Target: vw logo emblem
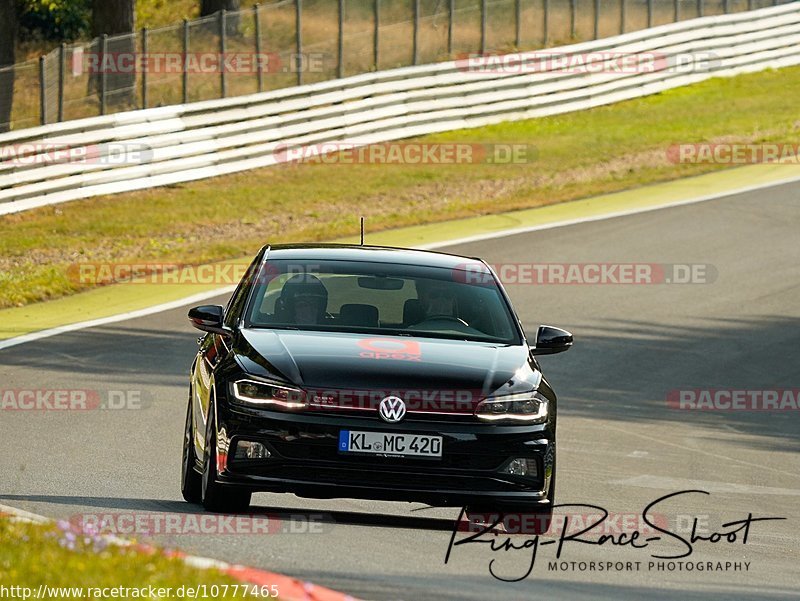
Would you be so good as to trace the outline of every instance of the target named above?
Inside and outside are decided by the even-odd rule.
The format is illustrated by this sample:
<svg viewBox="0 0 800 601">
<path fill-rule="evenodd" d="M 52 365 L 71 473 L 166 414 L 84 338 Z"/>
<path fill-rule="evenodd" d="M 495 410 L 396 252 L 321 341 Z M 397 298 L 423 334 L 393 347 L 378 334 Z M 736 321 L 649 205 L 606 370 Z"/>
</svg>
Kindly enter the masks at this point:
<svg viewBox="0 0 800 601">
<path fill-rule="evenodd" d="M 388 396 L 381 400 L 379 407 L 379 415 L 384 421 L 392 423 L 398 422 L 402 420 L 406 413 L 406 407 L 404 402 L 401 398 L 394 396 Z"/>
</svg>

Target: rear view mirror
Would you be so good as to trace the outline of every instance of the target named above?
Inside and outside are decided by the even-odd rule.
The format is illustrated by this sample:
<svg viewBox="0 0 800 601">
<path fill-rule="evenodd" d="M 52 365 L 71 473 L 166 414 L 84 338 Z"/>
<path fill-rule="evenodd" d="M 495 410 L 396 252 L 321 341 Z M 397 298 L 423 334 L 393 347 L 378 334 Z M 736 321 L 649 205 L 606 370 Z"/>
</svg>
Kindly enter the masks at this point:
<svg viewBox="0 0 800 601">
<path fill-rule="evenodd" d="M 531 347 L 531 353 L 535 355 L 544 355 L 560 353 L 569 350 L 573 344 L 573 337 L 571 333 L 563 329 L 551 326 L 543 325 L 538 328 L 536 339 L 535 346 Z"/>
<path fill-rule="evenodd" d="M 364 276 L 358 278 L 358 285 L 362 288 L 378 290 L 398 290 L 402 289 L 405 283 L 403 279 L 384 277 L 386 276 L 376 276 L 374 277 Z"/>
<path fill-rule="evenodd" d="M 207 332 L 226 335 L 230 334 L 230 330 L 223 325 L 223 320 L 224 310 L 222 306 L 216 305 L 202 305 L 190 309 L 188 313 L 188 317 L 193 326 L 198 329 Z"/>
</svg>

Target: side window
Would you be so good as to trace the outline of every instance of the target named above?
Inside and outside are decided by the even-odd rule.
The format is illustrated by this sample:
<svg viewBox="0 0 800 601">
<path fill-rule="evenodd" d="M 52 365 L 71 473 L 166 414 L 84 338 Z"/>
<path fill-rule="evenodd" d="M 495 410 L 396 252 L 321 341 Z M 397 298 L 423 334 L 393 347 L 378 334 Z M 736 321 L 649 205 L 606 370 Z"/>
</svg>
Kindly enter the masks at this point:
<svg viewBox="0 0 800 601">
<path fill-rule="evenodd" d="M 259 285 L 256 290 L 254 300 L 249 318 L 256 323 L 271 323 L 274 317 L 276 302 L 280 296 L 283 286 L 293 274 L 282 274 L 271 279 L 265 284 Z"/>
<path fill-rule="evenodd" d="M 241 314 L 248 297 L 251 288 L 250 284 L 255 277 L 263 255 L 259 254 L 249 266 L 244 276 L 238 285 L 231 298 L 225 311 L 224 324 L 229 327 L 233 327 Z"/>
</svg>

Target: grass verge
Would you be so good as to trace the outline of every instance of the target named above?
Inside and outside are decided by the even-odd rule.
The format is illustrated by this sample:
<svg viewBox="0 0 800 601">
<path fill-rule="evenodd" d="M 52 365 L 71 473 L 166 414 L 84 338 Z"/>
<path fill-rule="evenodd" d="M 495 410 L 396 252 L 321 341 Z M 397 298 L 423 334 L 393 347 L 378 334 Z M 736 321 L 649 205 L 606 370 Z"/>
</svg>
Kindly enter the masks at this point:
<svg viewBox="0 0 800 601">
<path fill-rule="evenodd" d="M 793 91 L 800 86 L 800 67 L 727 78 L 720 78 L 657 95 L 576 113 L 429 136 L 420 141 L 534 145 L 537 151 L 534 159 L 508 164 L 310 164 L 286 165 L 174 186 L 73 202 L 0 218 L 0 307 L 18 306 L 67 295 L 92 287 L 89 283 L 76 281 L 71 265 L 78 262 L 129 262 L 158 261 L 199 264 L 249 255 L 265 242 L 329 240 L 357 233 L 359 215 L 366 215 L 369 231 L 503 212 L 552 204 L 713 171 L 725 166 L 710 164 L 675 164 L 666 155 L 671 144 L 706 142 L 791 142 L 800 128 Z"/>
<path fill-rule="evenodd" d="M 175 593 L 180 587 L 196 589 L 204 584 L 210 592 L 212 586 L 218 586 L 216 599 L 242 599 L 243 584 L 214 570 L 199 570 L 188 566 L 181 561 L 162 552 L 144 553 L 133 547 L 121 547 L 107 544 L 98 536 L 75 531 L 66 524 L 33 524 L 0 517 L 0 583 L 5 587 L 27 587 L 31 599 L 41 585 L 49 587 L 42 598 L 48 599 L 69 598 L 94 598 L 86 589 L 110 589 L 131 588 L 144 589 L 145 593 L 142 598 L 150 598 L 149 586 L 156 590 L 169 588 L 172 592 L 162 598 L 177 598 Z M 72 589 L 72 593 L 57 590 L 63 588 Z"/>
</svg>

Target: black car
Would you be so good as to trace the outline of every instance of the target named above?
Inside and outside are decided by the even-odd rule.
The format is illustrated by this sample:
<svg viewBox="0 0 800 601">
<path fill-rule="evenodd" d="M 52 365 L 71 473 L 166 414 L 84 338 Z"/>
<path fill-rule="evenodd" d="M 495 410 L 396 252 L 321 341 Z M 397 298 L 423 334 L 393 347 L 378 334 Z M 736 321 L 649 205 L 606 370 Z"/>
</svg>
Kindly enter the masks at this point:
<svg viewBox="0 0 800 601">
<path fill-rule="evenodd" d="M 238 512 L 246 510 L 254 491 L 287 492 L 311 498 L 355 498 L 411 501 L 443 506 L 467 506 L 470 510 L 550 516 L 554 500 L 556 455 L 556 397 L 534 356 L 569 350 L 573 336 L 564 330 L 542 325 L 530 347 L 506 294 L 491 268 L 480 260 L 434 252 L 367 246 L 321 245 L 264 246 L 250 266 L 225 308 L 213 304 L 190 309 L 190 322 L 205 333 L 192 367 L 183 452 L 182 489 L 184 498 L 211 511 Z"/>
</svg>

